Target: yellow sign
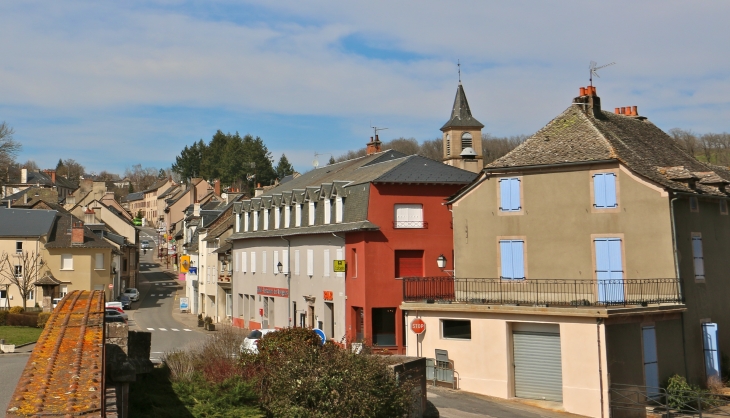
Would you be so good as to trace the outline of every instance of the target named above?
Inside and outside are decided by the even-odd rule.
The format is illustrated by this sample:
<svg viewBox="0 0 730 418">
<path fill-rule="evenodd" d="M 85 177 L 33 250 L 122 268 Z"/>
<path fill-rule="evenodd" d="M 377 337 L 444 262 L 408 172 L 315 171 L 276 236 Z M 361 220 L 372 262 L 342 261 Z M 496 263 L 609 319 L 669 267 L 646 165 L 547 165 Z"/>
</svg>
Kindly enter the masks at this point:
<svg viewBox="0 0 730 418">
<path fill-rule="evenodd" d="M 346 261 L 344 260 L 334 260 L 333 263 L 334 272 L 345 272 L 346 270 Z"/>
<path fill-rule="evenodd" d="M 190 262 L 190 256 L 188 255 L 184 255 L 180 257 L 180 272 L 183 273 L 187 273 L 189 272 Z"/>
</svg>

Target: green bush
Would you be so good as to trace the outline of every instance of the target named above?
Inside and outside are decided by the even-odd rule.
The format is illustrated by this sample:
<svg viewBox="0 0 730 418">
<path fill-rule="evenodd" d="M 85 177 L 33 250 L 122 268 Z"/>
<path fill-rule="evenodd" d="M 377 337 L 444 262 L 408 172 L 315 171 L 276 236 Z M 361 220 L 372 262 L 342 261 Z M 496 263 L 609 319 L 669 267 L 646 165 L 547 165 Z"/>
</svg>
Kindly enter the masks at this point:
<svg viewBox="0 0 730 418">
<path fill-rule="evenodd" d="M 2 326 L 6 325 L 7 317 L 9 313 L 7 310 L 0 310 L 0 326 Z"/>
<path fill-rule="evenodd" d="M 51 314 L 50 312 L 42 312 L 38 314 L 37 323 L 37 327 L 40 328 L 44 328 Z"/>
<path fill-rule="evenodd" d="M 197 373 L 190 381 L 181 380 L 173 383 L 173 388 L 180 400 L 187 408 L 194 417 L 229 417 L 234 418 L 261 415 L 256 405 L 258 397 L 254 388 L 254 384 L 245 380 L 240 376 L 233 376 L 220 383 L 212 383 L 202 377 L 202 374 Z"/>
<path fill-rule="evenodd" d="M 242 359 L 244 367 L 254 367 L 258 372 L 260 405 L 271 416 L 297 417 L 302 416 L 335 417 L 398 417 L 407 413 L 412 400 L 410 384 L 399 384 L 380 356 L 355 354 L 330 342 L 320 347 L 320 338 L 312 331 L 305 328 L 291 328 L 265 335 L 258 343 L 258 355 L 243 354 Z"/>
<path fill-rule="evenodd" d="M 10 309 L 10 314 L 20 314 L 24 312 L 24 308 L 20 306 L 16 306 L 11 308 Z"/>
<path fill-rule="evenodd" d="M 7 317 L 6 323 L 10 326 L 14 326 L 37 327 L 38 323 L 38 319 L 36 315 L 29 315 L 9 313 Z"/>
</svg>

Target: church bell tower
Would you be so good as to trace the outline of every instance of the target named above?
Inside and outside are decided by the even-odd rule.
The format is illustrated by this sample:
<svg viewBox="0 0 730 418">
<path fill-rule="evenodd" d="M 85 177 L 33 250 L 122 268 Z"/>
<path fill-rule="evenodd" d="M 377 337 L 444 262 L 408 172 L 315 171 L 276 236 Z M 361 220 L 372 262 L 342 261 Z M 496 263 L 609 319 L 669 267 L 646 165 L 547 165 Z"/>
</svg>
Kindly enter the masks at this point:
<svg viewBox="0 0 730 418">
<path fill-rule="evenodd" d="M 480 172 L 483 167 L 482 143 L 481 130 L 485 126 L 472 116 L 469 106 L 461 81 L 460 80 L 457 90 L 450 119 L 441 128 L 443 135 L 443 163 L 473 172 Z"/>
</svg>

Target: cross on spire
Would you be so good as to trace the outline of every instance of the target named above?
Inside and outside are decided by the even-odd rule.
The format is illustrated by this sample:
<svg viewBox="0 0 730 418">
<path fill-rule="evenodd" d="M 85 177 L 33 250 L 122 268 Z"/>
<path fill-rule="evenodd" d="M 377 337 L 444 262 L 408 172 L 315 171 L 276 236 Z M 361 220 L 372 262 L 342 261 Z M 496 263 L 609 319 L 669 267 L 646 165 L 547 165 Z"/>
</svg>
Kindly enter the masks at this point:
<svg viewBox="0 0 730 418">
<path fill-rule="evenodd" d="M 461 84 L 461 80 L 460 65 L 460 60 L 457 60 L 458 74 L 459 84 Z"/>
</svg>

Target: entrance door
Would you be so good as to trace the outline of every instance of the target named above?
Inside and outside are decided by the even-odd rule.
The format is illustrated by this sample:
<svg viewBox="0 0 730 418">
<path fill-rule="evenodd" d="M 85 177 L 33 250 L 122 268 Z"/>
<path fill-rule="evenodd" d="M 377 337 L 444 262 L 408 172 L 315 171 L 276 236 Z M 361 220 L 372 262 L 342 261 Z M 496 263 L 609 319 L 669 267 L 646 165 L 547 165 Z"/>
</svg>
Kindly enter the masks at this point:
<svg viewBox="0 0 730 418">
<path fill-rule="evenodd" d="M 311 330 L 315 328 L 315 311 L 314 306 L 308 306 L 308 326 Z"/>
<path fill-rule="evenodd" d="M 656 335 L 655 326 L 646 326 L 642 328 L 643 354 L 645 385 L 647 388 L 647 395 L 651 397 L 659 396 L 658 358 L 657 358 Z"/>
<path fill-rule="evenodd" d="M 624 279 L 622 259 L 621 238 L 594 238 L 596 262 L 596 272 L 598 291 L 598 302 L 609 304 L 619 304 L 624 303 L 625 299 L 624 292 Z"/>
<path fill-rule="evenodd" d="M 562 367 L 559 326 L 550 324 L 516 324 L 513 328 L 513 349 L 515 396 L 521 398 L 556 401 L 562 403 Z M 523 328 L 518 325 L 525 325 Z"/>
<path fill-rule="evenodd" d="M 324 328 L 323 330 L 328 338 L 334 338 L 334 304 L 329 302 L 325 302 L 325 315 Z"/>
</svg>

